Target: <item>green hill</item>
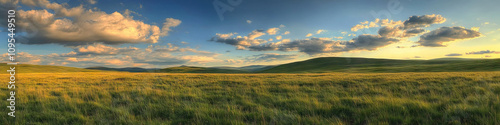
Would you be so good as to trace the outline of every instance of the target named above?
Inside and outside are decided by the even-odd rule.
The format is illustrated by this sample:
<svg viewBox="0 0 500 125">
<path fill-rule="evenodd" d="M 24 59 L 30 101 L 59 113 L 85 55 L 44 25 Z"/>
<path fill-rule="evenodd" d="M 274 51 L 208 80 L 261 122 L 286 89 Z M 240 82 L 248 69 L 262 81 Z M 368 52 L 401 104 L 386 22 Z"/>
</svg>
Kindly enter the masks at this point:
<svg viewBox="0 0 500 125">
<path fill-rule="evenodd" d="M 198 67 L 186 66 L 183 66 L 179 67 L 173 67 L 156 70 L 155 72 L 172 73 L 246 73 L 246 71 L 238 70 L 227 69 L 211 68 Z"/>
<path fill-rule="evenodd" d="M 100 70 L 95 70 L 79 68 L 71 67 L 60 66 L 42 65 L 21 64 L 20 64 L 16 65 L 15 64 L 16 69 L 16 73 L 51 73 L 70 72 L 100 72 Z M 12 66 L 5 63 L 0 63 L 0 68 L 4 70 L 0 73 L 1 74 L 7 74 L 6 70 L 10 70 L 8 69 Z"/>
<path fill-rule="evenodd" d="M 330 57 L 322 57 L 303 61 L 280 65 L 260 72 L 265 73 L 313 73 L 336 72 L 438 72 L 469 71 L 500 71 L 500 59 L 446 59 L 424 60 L 403 60 L 383 59 L 361 58 Z"/>
</svg>

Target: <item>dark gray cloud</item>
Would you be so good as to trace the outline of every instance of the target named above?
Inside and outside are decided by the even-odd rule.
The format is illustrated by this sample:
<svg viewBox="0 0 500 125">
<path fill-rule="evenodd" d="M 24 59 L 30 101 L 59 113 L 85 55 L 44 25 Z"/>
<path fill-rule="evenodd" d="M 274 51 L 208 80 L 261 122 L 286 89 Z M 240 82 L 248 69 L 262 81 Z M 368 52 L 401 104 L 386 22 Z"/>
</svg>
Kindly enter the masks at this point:
<svg viewBox="0 0 500 125">
<path fill-rule="evenodd" d="M 413 16 L 412 16 L 401 24 L 390 25 L 382 27 L 378 30 L 378 34 L 384 37 L 402 38 L 413 37 L 423 33 L 427 31 L 426 30 L 421 28 L 422 27 L 426 27 L 431 25 L 432 24 L 437 24 L 442 23 L 446 21 L 446 19 L 440 15 L 436 15 L 435 14 L 431 15 Z"/>
<path fill-rule="evenodd" d="M 390 26 L 387 26 L 383 27 L 378 30 L 378 34 L 384 37 L 400 38 L 404 38 L 416 36 L 425 32 L 427 30 L 420 28 L 405 29 L 401 26 L 393 26 L 395 27 Z"/>
<path fill-rule="evenodd" d="M 270 43 L 261 45 L 257 45 L 248 47 L 250 51 L 271 51 L 275 50 L 282 51 L 296 51 L 303 52 L 310 55 L 314 55 L 323 53 L 340 52 L 343 50 L 346 43 L 346 41 L 336 41 L 328 39 L 316 38 L 311 38 L 309 39 L 303 39 L 291 41 L 283 41 L 276 43 Z"/>
<path fill-rule="evenodd" d="M 259 45 L 253 46 L 249 46 L 248 49 L 252 51 L 273 51 L 278 49 L 279 45 L 274 43 L 267 43 L 269 44 Z"/>
<path fill-rule="evenodd" d="M 446 19 L 440 15 L 436 15 L 435 14 L 431 15 L 413 16 L 412 16 L 407 20 L 402 23 L 403 24 L 391 25 L 382 27 L 378 30 L 378 34 L 385 37 L 405 38 L 410 37 L 416 36 L 425 32 L 427 30 L 420 28 L 423 27 L 427 27 L 431 25 L 432 24 L 438 24 L 442 23 L 446 21 Z"/>
<path fill-rule="evenodd" d="M 444 23 L 446 20 L 446 18 L 445 18 L 440 15 L 432 14 L 434 15 L 428 15 L 416 16 L 412 16 L 407 20 L 403 22 L 404 26 L 404 29 L 416 28 L 421 27 L 426 27 L 431 25 L 432 24 L 437 24 Z"/>
<path fill-rule="evenodd" d="M 303 52 L 310 55 L 314 55 L 324 53 L 333 53 L 342 51 L 343 47 L 341 47 L 341 45 L 346 43 L 343 41 L 339 41 L 329 40 L 317 38 L 311 38 L 309 39 L 297 40 L 281 45 L 278 50 L 283 51 L 291 51 L 298 50 L 299 52 Z"/>
<path fill-rule="evenodd" d="M 404 37 L 411 37 L 416 36 L 422 33 L 426 32 L 426 30 L 421 28 L 417 28 L 413 29 L 405 30 L 404 35 Z"/>
<path fill-rule="evenodd" d="M 368 22 L 370 21 L 365 21 L 352 27 L 350 31 L 357 31 L 361 29 L 363 29 L 375 27 L 381 27 L 381 29 L 377 32 L 381 35 L 385 37 L 410 37 L 415 36 L 415 34 L 421 33 L 424 31 L 422 30 L 415 30 L 406 32 L 405 30 L 415 29 L 418 28 L 427 27 L 431 25 L 432 24 L 438 24 L 442 23 L 446 21 L 446 18 L 445 18 L 440 15 L 433 14 L 433 15 L 410 16 L 409 19 L 404 21 L 395 21 L 387 19 L 377 19 L 374 21 Z"/>
<path fill-rule="evenodd" d="M 484 50 L 482 51 L 478 51 L 465 53 L 469 55 L 470 54 L 490 54 L 495 53 L 496 54 L 500 54 L 500 52 L 492 51 L 488 50 Z"/>
<path fill-rule="evenodd" d="M 368 35 L 364 34 L 366 35 L 361 35 L 353 39 L 352 40 L 352 41 L 347 43 L 345 50 L 375 50 L 378 48 L 383 47 L 388 45 L 399 41 L 399 39 L 384 37 L 377 35 Z"/>
<path fill-rule="evenodd" d="M 1 21 L 0 22 L 0 24 L 2 27 L 7 26 L 8 22 L 7 20 L 8 16 L 8 11 L 11 10 L 15 10 L 17 6 L 18 2 L 17 0 L 0 0 L 0 20 L 3 20 Z"/>
<path fill-rule="evenodd" d="M 388 37 L 401 37 L 402 35 L 403 30 L 402 27 L 396 26 L 398 27 L 393 27 L 385 26 L 387 27 L 383 27 L 378 30 L 378 34 L 381 36 Z"/>
<path fill-rule="evenodd" d="M 414 45 L 410 47 L 425 46 L 443 46 L 442 42 L 452 41 L 458 39 L 473 38 L 480 35 L 478 32 L 466 29 L 461 30 L 456 27 L 450 28 L 443 27 L 429 33 L 422 27 L 427 27 L 433 24 L 439 24 L 444 22 L 447 20 L 440 15 L 431 15 L 411 16 L 407 21 L 394 21 L 386 19 L 382 20 L 378 19 L 373 22 L 366 21 L 361 23 L 359 28 L 375 27 L 382 26 L 378 31 L 378 35 L 364 34 L 356 37 L 348 41 L 334 40 L 327 38 L 316 38 L 292 40 L 285 41 L 285 40 L 273 43 L 267 43 L 265 40 L 253 42 L 249 41 L 249 36 L 263 32 L 263 30 L 256 30 L 244 37 L 239 36 L 234 38 L 230 37 L 234 34 L 218 34 L 210 40 L 213 41 L 227 44 L 235 46 L 239 49 L 254 51 L 297 51 L 312 55 L 331 53 L 347 52 L 351 51 L 362 50 L 372 51 L 385 46 L 398 42 L 402 39 L 417 36 L 423 34 L 420 38 L 419 45 Z M 461 31 L 466 31 L 469 33 L 454 35 Z M 400 46 L 397 48 L 405 48 Z"/>
<path fill-rule="evenodd" d="M 446 55 L 444 56 L 462 56 L 464 54 L 455 53 L 451 53 Z"/>
<path fill-rule="evenodd" d="M 475 38 L 481 36 L 481 33 L 478 32 L 473 30 L 462 28 L 464 27 L 440 27 L 440 28 L 424 34 L 420 36 L 420 38 L 418 42 L 421 46 L 434 47 L 443 47 L 447 46 L 442 43 L 463 39 Z"/>
<path fill-rule="evenodd" d="M 244 45 L 244 43 L 243 42 L 247 39 L 240 37 L 242 38 L 224 38 L 218 37 L 214 37 L 209 41 L 212 41 L 226 44 L 233 45 Z"/>
<path fill-rule="evenodd" d="M 216 36 L 212 37 L 209 41 L 217 42 L 231 45 L 236 46 L 238 50 L 239 49 L 242 50 L 249 46 L 263 44 L 261 43 L 265 43 L 268 41 L 261 39 L 254 39 L 264 35 L 265 35 L 264 30 L 254 30 L 246 36 L 243 36 L 231 37 L 237 33 L 220 34 L 218 33 L 217 32 Z"/>
<path fill-rule="evenodd" d="M 384 37 L 377 35 L 369 35 L 365 34 L 357 37 L 349 41 L 345 41 L 335 40 L 320 38 L 315 38 L 295 40 L 290 42 L 272 43 L 261 45 L 252 46 L 248 47 L 251 51 L 270 51 L 274 50 L 283 51 L 297 51 L 305 53 L 310 55 L 314 55 L 326 53 L 331 53 L 346 52 L 356 50 L 375 50 L 378 48 L 383 47 L 395 42 L 397 42 L 400 40 L 393 38 Z"/>
</svg>

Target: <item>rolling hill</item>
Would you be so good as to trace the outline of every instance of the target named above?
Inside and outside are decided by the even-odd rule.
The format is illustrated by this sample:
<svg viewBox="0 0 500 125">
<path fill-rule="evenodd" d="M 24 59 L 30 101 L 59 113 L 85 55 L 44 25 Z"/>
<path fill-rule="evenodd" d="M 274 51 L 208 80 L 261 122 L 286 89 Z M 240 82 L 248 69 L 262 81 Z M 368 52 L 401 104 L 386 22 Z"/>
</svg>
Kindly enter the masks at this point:
<svg viewBox="0 0 500 125">
<path fill-rule="evenodd" d="M 52 73 L 71 72 L 100 72 L 100 70 L 85 69 L 81 68 L 70 67 L 60 66 L 42 65 L 21 64 L 20 64 L 16 65 L 15 64 L 16 69 L 16 73 Z M 12 66 L 5 64 L 7 63 L 0 63 L 0 68 L 3 69 L 7 70 Z M 1 72 L 1 74 L 6 74 L 9 72 L 4 72 Z"/>
<path fill-rule="evenodd" d="M 500 59 L 462 59 L 458 58 L 450 59 L 417 60 L 403 60 L 383 59 L 361 58 L 330 57 L 322 57 L 303 61 L 280 65 L 266 70 L 258 71 L 261 73 L 314 73 L 337 72 L 442 72 L 465 71 L 500 71 Z"/>
<path fill-rule="evenodd" d="M 16 66 L 17 72 L 24 73 L 43 73 L 66 72 L 88 72 L 111 71 L 142 72 L 182 73 L 317 73 L 340 72 L 389 72 L 456 72 L 479 71 L 500 71 L 500 59 L 473 59 L 451 58 L 441 58 L 429 60 L 403 60 L 385 59 L 363 58 L 331 57 L 321 57 L 298 62 L 289 63 L 276 66 L 256 65 L 240 67 L 201 67 L 187 66 L 173 67 L 161 69 L 148 69 L 135 67 L 119 68 L 97 67 L 90 67 L 85 69 L 81 68 L 59 66 L 41 65 L 20 64 Z M 2 62 L 0 65 L 3 69 L 8 69 L 9 66 Z"/>
</svg>

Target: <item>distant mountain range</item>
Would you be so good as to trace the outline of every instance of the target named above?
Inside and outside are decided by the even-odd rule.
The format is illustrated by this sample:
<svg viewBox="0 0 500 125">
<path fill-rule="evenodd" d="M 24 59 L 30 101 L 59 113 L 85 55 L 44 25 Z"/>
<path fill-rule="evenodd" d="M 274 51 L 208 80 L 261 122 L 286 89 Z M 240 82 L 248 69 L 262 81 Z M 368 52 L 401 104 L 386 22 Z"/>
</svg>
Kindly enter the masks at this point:
<svg viewBox="0 0 500 125">
<path fill-rule="evenodd" d="M 184 66 L 166 68 L 162 69 L 156 68 L 149 68 L 149 69 L 137 67 L 118 68 L 100 67 L 90 67 L 85 69 L 89 69 L 96 70 L 117 71 L 136 72 L 158 72 L 179 73 L 246 73 L 259 71 L 267 69 L 274 67 L 275 66 L 256 65 L 240 67 L 202 67 L 188 66 L 182 65 Z"/>
<path fill-rule="evenodd" d="M 204 67 L 184 66 L 165 68 L 161 69 L 157 68 L 153 68 L 149 69 L 136 67 L 119 68 L 99 67 L 80 68 L 59 66 L 41 65 L 20 64 L 16 66 L 17 72 L 24 73 L 40 73 L 63 72 L 89 72 L 112 71 L 137 72 L 150 72 L 173 73 L 316 73 L 339 72 L 423 72 L 453 72 L 476 71 L 500 71 L 500 59 L 474 59 L 452 58 L 441 58 L 429 60 L 404 60 L 384 59 L 362 58 L 334 57 L 321 57 L 302 61 L 279 65 L 255 65 L 240 67 Z M 4 63 L 0 65 L 3 69 L 7 69 L 9 66 Z"/>
<path fill-rule="evenodd" d="M 156 70 L 153 72 L 171 73 L 249 73 L 249 71 L 234 69 L 215 68 L 205 67 L 201 67 L 185 66 L 182 66 L 178 67 L 173 67 Z"/>
<path fill-rule="evenodd" d="M 135 72 L 151 72 L 155 70 L 159 70 L 157 69 L 149 69 L 137 67 L 131 67 L 121 68 L 117 68 L 101 67 L 89 67 L 85 69 L 101 70 L 114 71 L 120 71 Z"/>
<path fill-rule="evenodd" d="M 210 67 L 213 68 L 224 69 L 239 70 L 250 72 L 255 72 L 269 69 L 275 67 L 275 65 L 249 65 L 251 66 L 235 67 Z"/>
</svg>

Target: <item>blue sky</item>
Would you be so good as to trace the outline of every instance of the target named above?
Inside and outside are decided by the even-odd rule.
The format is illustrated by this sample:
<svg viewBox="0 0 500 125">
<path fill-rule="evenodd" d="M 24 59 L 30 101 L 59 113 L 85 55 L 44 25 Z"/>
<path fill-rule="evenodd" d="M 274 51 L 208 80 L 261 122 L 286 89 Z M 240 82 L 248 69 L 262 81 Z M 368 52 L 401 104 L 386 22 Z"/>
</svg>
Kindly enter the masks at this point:
<svg viewBox="0 0 500 125">
<path fill-rule="evenodd" d="M 262 64 L 278 64 L 320 57 L 358 57 L 404 59 L 427 59 L 449 57 L 472 58 L 499 58 L 500 54 L 495 49 L 500 47 L 499 39 L 500 27 L 498 26 L 500 1 L 494 0 L 471 1 L 465 0 L 430 0 L 426 1 L 408 0 L 354 0 L 350 1 L 304 0 L 242 0 L 232 4 L 225 0 L 218 0 L 217 5 L 227 6 L 223 9 L 233 8 L 219 16 L 214 5 L 215 0 L 186 0 L 140 1 L 126 0 L 122 1 L 86 0 L 71 1 L 67 0 L 36 0 L 8 1 L 17 9 L 20 16 L 25 15 L 34 16 L 53 15 L 52 19 L 20 17 L 18 23 L 33 21 L 29 24 L 19 24 L 19 37 L 27 37 L 16 44 L 20 63 L 26 63 L 48 65 L 59 65 L 79 67 L 99 66 L 120 67 L 165 67 L 183 65 L 208 66 L 240 66 Z M 383 27 L 401 28 L 396 33 L 400 33 L 412 30 L 404 28 L 405 21 L 410 22 L 412 15 L 426 23 L 412 28 L 422 31 L 410 36 L 394 35 L 390 36 L 379 34 L 379 30 Z M 83 24 L 92 18 L 108 16 L 107 21 L 113 22 L 115 12 L 125 18 L 123 22 L 132 21 L 118 25 L 124 27 L 93 34 L 90 34 L 99 28 L 90 29 L 83 26 L 105 27 L 117 25 L 100 21 L 99 25 Z M 376 27 L 363 28 L 356 31 L 351 29 L 357 25 L 363 25 L 362 21 L 375 22 L 376 18 L 402 22 L 389 25 L 378 23 Z M 65 36 L 64 30 L 50 29 L 51 26 L 59 28 L 63 27 L 78 30 L 76 33 Z M 37 35 L 27 31 L 43 21 L 50 22 L 44 27 L 37 27 Z M 253 31 L 264 33 L 254 39 L 248 38 Z M 161 31 L 161 35 L 154 35 L 153 30 L 156 25 Z M 270 28 L 279 28 L 275 34 L 267 32 Z M 131 38 L 137 34 L 137 39 L 122 40 L 118 37 Z M 80 36 L 77 32 L 84 33 L 87 37 L 71 39 Z M 442 35 L 450 32 L 463 34 L 443 36 Z M 2 34 L 7 34 L 5 26 L 1 28 Z M 150 34 L 144 40 L 141 36 L 145 33 Z M 252 48 L 262 47 L 268 45 L 266 50 Z M 221 37 L 221 34 L 231 34 L 230 37 Z M 149 37 L 151 36 L 159 36 L 158 41 Z M 7 39 L 7 35 L 1 35 L 0 39 Z M 3 3 L 2 8 L 7 8 L 9 4 Z M 152 27 L 145 30 L 135 30 L 145 27 Z M 383 13 L 386 15 L 379 16 L 373 13 Z M 72 8 L 76 8 L 74 13 L 69 13 Z M 115 34 L 110 36 L 102 36 L 108 33 Z M 4 49 L 7 44 L 0 44 Z M 56 4 L 62 7 L 52 7 Z M 41 11 L 47 9 L 47 14 Z M 280 41 L 275 37 L 281 36 Z M 317 30 L 324 30 L 320 34 Z M 284 34 L 287 30 L 290 34 Z"/>
</svg>

